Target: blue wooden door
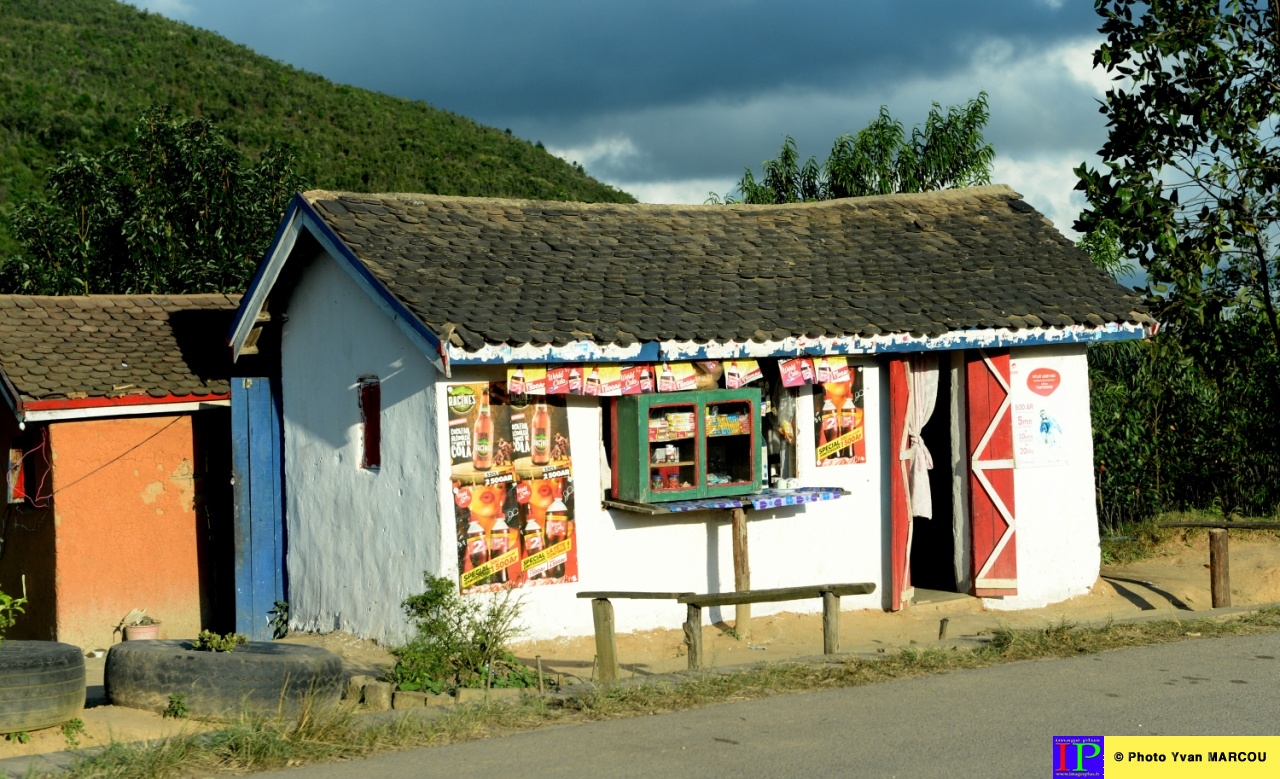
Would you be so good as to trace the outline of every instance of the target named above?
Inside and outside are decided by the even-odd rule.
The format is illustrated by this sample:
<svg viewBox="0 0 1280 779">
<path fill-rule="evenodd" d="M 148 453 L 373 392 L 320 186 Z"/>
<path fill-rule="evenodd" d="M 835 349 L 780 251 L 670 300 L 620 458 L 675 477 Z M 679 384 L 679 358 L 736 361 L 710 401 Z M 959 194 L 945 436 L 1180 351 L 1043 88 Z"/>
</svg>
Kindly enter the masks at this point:
<svg viewBox="0 0 1280 779">
<path fill-rule="evenodd" d="M 281 401 L 276 381 L 268 378 L 232 378 L 232 429 L 235 508 L 235 561 L 236 631 L 254 640 L 272 639 L 271 612 L 276 602 L 286 600 Z"/>
</svg>

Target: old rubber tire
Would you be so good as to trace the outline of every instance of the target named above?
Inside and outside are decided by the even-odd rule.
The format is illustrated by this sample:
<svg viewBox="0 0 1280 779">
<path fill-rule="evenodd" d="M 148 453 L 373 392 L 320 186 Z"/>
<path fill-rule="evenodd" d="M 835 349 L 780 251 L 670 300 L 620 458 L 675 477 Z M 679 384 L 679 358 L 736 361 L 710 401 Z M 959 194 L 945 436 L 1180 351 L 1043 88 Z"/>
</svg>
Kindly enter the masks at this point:
<svg viewBox="0 0 1280 779">
<path fill-rule="evenodd" d="M 228 653 L 192 650 L 190 640 L 147 640 L 118 643 L 108 651 L 105 668 L 105 691 L 113 705 L 163 712 L 169 706 L 170 696 L 183 694 L 188 715 L 199 718 L 229 718 L 246 712 L 263 715 L 294 714 L 308 697 L 314 706 L 333 703 L 339 699 L 343 679 L 342 662 L 337 655 L 318 647 L 268 642 L 250 642 Z"/>
<path fill-rule="evenodd" d="M 78 717 L 84 705 L 86 688 L 84 656 L 78 647 L 64 643 L 48 641 L 4 641 L 0 646 L 0 733 L 27 731 L 54 726 Z"/>
</svg>

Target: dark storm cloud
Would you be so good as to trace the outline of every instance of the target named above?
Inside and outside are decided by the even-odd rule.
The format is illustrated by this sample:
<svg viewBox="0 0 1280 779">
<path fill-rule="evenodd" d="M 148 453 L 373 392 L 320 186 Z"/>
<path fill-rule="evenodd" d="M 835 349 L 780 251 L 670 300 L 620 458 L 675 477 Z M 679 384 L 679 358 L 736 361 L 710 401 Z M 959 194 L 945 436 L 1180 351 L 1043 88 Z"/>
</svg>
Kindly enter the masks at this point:
<svg viewBox="0 0 1280 779">
<path fill-rule="evenodd" d="M 760 92 L 795 87 L 822 89 L 940 75 L 964 65 L 971 47 L 995 38 L 1026 51 L 1096 28 L 1092 11 L 1086 2 L 913 0 L 793 0 L 657 0 L 612 3 L 605 0 L 420 2 L 299 0 L 264 3 L 244 0 L 135 0 L 144 5 L 216 31 L 268 55 L 337 80 L 421 100 L 492 123 L 502 116 L 556 117 L 561 121 L 577 116 L 644 106 L 742 100 Z"/>
<path fill-rule="evenodd" d="M 836 135 L 861 129 L 884 104 L 909 127 L 924 120 L 931 103 L 958 105 L 986 89 L 992 114 L 985 136 L 997 148 L 996 178 L 1016 187 L 1060 225 L 1070 226 L 1079 210 L 1071 169 L 1101 146 L 1106 131 L 1097 111 L 1099 83 L 1088 67 L 1098 25 L 1089 0 L 798 0 L 788 3 L 759 0 L 573 0 L 429 2 L 374 0 L 131 0 L 139 5 L 220 33 L 261 53 L 336 81 L 427 102 L 530 139 L 585 165 L 591 174 L 648 200 L 701 201 L 708 189 L 726 192 L 748 166 L 774 155 L 786 133 L 795 137 L 802 154 L 825 158 Z"/>
</svg>

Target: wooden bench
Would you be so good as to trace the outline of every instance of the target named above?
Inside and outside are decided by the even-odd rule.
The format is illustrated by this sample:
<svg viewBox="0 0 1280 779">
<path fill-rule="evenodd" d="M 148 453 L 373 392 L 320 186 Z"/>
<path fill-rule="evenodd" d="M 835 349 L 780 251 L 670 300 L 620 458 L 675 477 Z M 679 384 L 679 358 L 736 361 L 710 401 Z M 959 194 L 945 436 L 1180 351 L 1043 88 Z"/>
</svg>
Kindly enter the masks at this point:
<svg viewBox="0 0 1280 779">
<path fill-rule="evenodd" d="M 643 599 L 672 600 L 686 604 L 687 617 L 684 627 L 689 669 L 696 670 L 703 668 L 702 633 L 702 608 L 709 607 L 821 598 L 823 602 L 824 654 L 839 653 L 839 624 L 840 600 L 842 596 L 874 593 L 875 583 L 844 583 L 702 594 L 691 593 L 615 591 L 594 591 L 577 593 L 577 597 L 592 599 L 597 661 L 597 679 L 602 682 L 615 681 L 618 675 L 616 643 L 612 599 Z"/>
</svg>

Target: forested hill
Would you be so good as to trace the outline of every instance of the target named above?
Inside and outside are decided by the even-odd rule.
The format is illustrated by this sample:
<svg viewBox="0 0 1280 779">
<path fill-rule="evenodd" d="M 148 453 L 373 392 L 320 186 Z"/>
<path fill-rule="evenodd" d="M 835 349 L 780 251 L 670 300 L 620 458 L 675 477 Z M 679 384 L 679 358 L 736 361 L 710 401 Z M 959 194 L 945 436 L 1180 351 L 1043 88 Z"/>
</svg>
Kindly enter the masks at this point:
<svg viewBox="0 0 1280 779">
<path fill-rule="evenodd" d="M 635 202 L 630 195 L 596 181 L 582 171 L 529 142 L 432 106 L 342 85 L 277 62 L 212 33 L 110 0 L 0 0 L 0 217 L 7 217 L 18 202 L 43 195 L 44 171 L 65 151 L 95 152 L 120 144 L 142 111 L 154 102 L 172 105 L 178 113 L 210 118 L 251 157 L 274 141 L 286 141 L 298 149 L 301 168 L 311 186 L 329 189 L 381 192 L 394 191 L 592 201 Z M 16 249 L 7 229 L 7 218 L 0 218 L 0 263 Z"/>
</svg>

